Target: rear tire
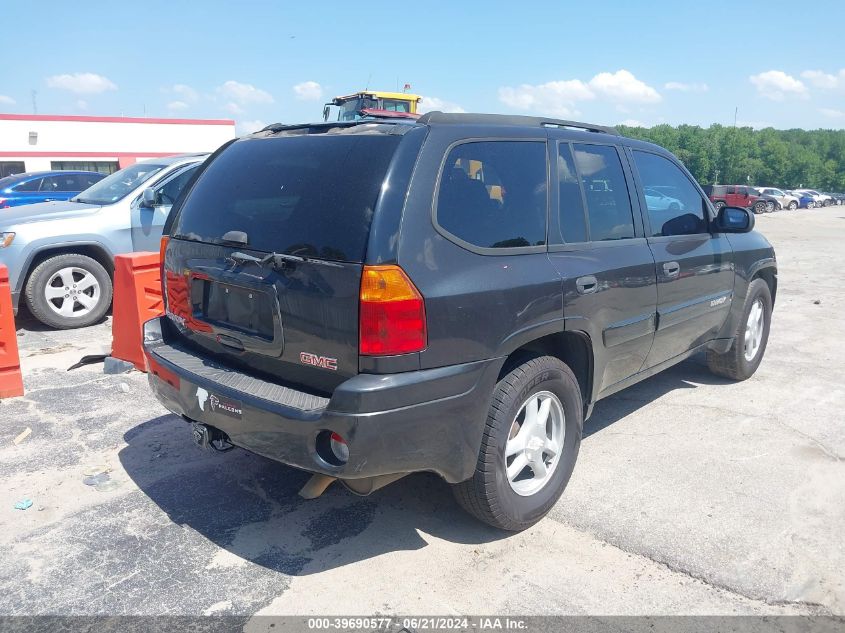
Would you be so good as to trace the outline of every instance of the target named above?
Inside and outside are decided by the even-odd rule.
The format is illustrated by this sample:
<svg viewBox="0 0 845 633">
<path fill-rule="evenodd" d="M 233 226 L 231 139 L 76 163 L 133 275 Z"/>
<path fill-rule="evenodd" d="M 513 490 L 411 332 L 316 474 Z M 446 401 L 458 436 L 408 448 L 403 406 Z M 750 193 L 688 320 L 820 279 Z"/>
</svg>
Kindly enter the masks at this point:
<svg viewBox="0 0 845 633">
<path fill-rule="evenodd" d="M 111 279 L 105 268 L 96 260 L 80 254 L 61 254 L 41 262 L 31 273 L 24 288 L 27 305 L 31 313 L 43 324 L 58 329 L 70 329 L 88 326 L 100 321 L 106 314 L 111 304 L 113 288 Z M 63 307 L 65 314 L 61 314 Z"/>
<path fill-rule="evenodd" d="M 555 357 L 541 356 L 525 361 L 499 380 L 493 392 L 474 474 L 471 479 L 454 485 L 453 491 L 459 504 L 476 518 L 496 528 L 512 531 L 524 530 L 543 518 L 560 497 L 572 474 L 579 450 L 583 424 L 583 407 L 581 393 L 577 380 L 569 367 Z M 517 459 L 525 460 L 525 466 L 518 470 Z M 531 414 L 533 405 L 539 413 Z M 535 426 L 531 420 L 539 420 Z M 508 475 L 509 466 L 513 476 Z"/>
<path fill-rule="evenodd" d="M 724 201 L 717 201 L 713 204 L 717 212 L 721 210 L 721 209 L 727 205 Z"/>
<path fill-rule="evenodd" d="M 715 374 L 739 381 L 745 380 L 752 376 L 759 366 L 765 352 L 770 328 L 772 309 L 772 302 L 770 290 L 766 282 L 759 278 L 753 280 L 749 286 L 740 323 L 735 333 L 733 343 L 729 351 L 723 354 L 708 350 L 706 356 L 709 369 Z M 755 328 L 755 320 L 762 319 Z"/>
</svg>

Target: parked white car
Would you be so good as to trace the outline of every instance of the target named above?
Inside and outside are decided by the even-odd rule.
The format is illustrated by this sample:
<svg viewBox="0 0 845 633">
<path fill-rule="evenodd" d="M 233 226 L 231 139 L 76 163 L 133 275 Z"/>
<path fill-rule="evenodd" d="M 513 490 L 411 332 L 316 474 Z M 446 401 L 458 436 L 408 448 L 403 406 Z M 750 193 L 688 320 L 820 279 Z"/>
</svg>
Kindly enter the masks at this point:
<svg viewBox="0 0 845 633">
<path fill-rule="evenodd" d="M 757 187 L 761 194 L 774 200 L 777 205 L 777 209 L 786 209 L 793 210 L 798 208 L 800 202 L 798 197 L 791 195 L 780 189 L 772 187 Z"/>
<path fill-rule="evenodd" d="M 678 210 L 682 208 L 681 202 L 676 198 L 667 195 L 655 188 L 651 187 L 646 187 L 644 191 L 647 205 L 650 210 Z"/>
</svg>

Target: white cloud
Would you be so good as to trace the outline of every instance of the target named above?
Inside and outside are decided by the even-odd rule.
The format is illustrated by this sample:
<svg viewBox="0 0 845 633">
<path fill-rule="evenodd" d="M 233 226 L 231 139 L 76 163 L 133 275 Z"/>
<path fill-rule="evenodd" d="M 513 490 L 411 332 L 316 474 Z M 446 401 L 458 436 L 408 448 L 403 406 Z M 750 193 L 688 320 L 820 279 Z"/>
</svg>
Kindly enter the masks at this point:
<svg viewBox="0 0 845 633">
<path fill-rule="evenodd" d="M 501 87 L 498 92 L 500 101 L 509 107 L 520 110 L 534 111 L 566 117 L 579 115 L 575 105 L 579 102 L 603 98 L 610 101 L 628 103 L 656 103 L 662 99 L 657 90 L 638 79 L 629 71 L 622 69 L 613 73 L 605 72 L 597 74 L 587 82 L 577 79 L 553 81 L 538 85 L 522 84 L 517 87 Z"/>
<path fill-rule="evenodd" d="M 800 75 L 816 88 L 827 89 L 835 89 L 839 84 L 839 79 L 837 76 L 818 70 L 805 70 Z M 839 75 L 845 75 L 845 71 L 841 71 Z"/>
<path fill-rule="evenodd" d="M 227 98 L 240 105 L 255 103 L 274 103 L 274 98 L 267 92 L 250 84 L 242 83 L 233 80 L 229 80 L 217 88 L 218 92 Z"/>
<path fill-rule="evenodd" d="M 595 95 L 585 83 L 579 80 L 571 80 L 553 81 L 538 85 L 522 84 L 516 88 L 510 87 L 501 87 L 498 92 L 499 100 L 506 105 L 515 109 L 538 111 L 564 117 L 573 116 L 579 114 L 574 108 L 576 102 L 593 99 Z"/>
<path fill-rule="evenodd" d="M 174 84 L 169 91 L 178 96 L 180 101 L 184 103 L 196 103 L 199 99 L 199 94 L 196 90 L 189 86 L 184 84 Z"/>
<path fill-rule="evenodd" d="M 301 83 L 294 85 L 292 89 L 297 99 L 304 101 L 315 101 L 320 100 L 323 96 L 323 88 L 319 83 L 312 81 L 306 81 Z"/>
<path fill-rule="evenodd" d="M 238 105 L 238 104 L 233 102 L 229 102 L 223 107 L 229 114 L 236 115 L 242 114 L 245 110 Z"/>
<path fill-rule="evenodd" d="M 76 73 L 72 74 L 64 74 L 51 76 L 46 78 L 46 82 L 48 87 L 66 90 L 79 94 L 98 94 L 106 91 L 117 90 L 117 85 L 105 77 L 94 73 Z"/>
<path fill-rule="evenodd" d="M 845 119 L 845 111 L 829 108 L 822 108 L 818 110 L 822 114 L 827 117 L 835 119 Z"/>
<path fill-rule="evenodd" d="M 627 119 L 620 122 L 620 125 L 623 125 L 631 127 L 648 127 L 646 124 L 636 119 Z"/>
<path fill-rule="evenodd" d="M 455 113 L 463 113 L 467 111 L 464 108 L 456 103 L 444 100 L 440 98 L 431 96 L 421 96 L 422 100 L 418 105 L 418 112 L 422 114 L 433 111 L 437 111 Z"/>
<path fill-rule="evenodd" d="M 255 132 L 263 128 L 267 125 L 264 121 L 258 120 L 245 120 L 236 122 L 236 131 L 238 135 L 243 135 Z"/>
<path fill-rule="evenodd" d="M 8 96 L 4 95 L 0 95 L 0 104 L 14 105 L 16 102 L 14 99 Z"/>
<path fill-rule="evenodd" d="M 664 84 L 664 89 L 672 91 L 689 92 L 701 93 L 709 91 L 709 86 L 705 83 L 687 83 L 671 81 Z"/>
<path fill-rule="evenodd" d="M 749 80 L 756 88 L 759 94 L 774 101 L 782 101 L 788 96 L 793 96 L 801 98 L 806 98 L 807 89 L 804 83 L 792 76 L 778 70 L 771 70 L 759 74 L 750 76 Z"/>
<path fill-rule="evenodd" d="M 589 85 L 592 90 L 609 98 L 620 101 L 642 103 L 655 103 L 661 101 L 662 97 L 655 89 L 637 78 L 629 71 L 623 69 L 613 73 L 604 72 L 600 73 L 590 80 Z"/>
<path fill-rule="evenodd" d="M 167 104 L 167 109 L 172 112 L 182 111 L 186 110 L 190 107 L 188 103 L 183 101 L 177 100 L 176 101 L 172 101 Z"/>
<path fill-rule="evenodd" d="M 87 110 L 88 106 L 88 105 L 87 101 L 80 99 L 76 101 L 76 107 L 80 110 Z"/>
</svg>

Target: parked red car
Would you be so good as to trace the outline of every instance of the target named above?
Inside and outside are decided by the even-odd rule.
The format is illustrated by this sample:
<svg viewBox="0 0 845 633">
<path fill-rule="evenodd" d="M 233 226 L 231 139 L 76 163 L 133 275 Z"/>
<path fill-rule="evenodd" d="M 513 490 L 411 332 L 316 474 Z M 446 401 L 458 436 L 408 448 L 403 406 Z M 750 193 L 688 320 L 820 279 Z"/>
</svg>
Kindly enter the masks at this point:
<svg viewBox="0 0 845 633">
<path fill-rule="evenodd" d="M 761 198 L 756 189 L 743 185 L 709 185 L 702 187 L 718 211 L 723 206 L 732 206 L 752 209 L 757 214 L 766 212 L 767 204 L 765 200 Z"/>
</svg>

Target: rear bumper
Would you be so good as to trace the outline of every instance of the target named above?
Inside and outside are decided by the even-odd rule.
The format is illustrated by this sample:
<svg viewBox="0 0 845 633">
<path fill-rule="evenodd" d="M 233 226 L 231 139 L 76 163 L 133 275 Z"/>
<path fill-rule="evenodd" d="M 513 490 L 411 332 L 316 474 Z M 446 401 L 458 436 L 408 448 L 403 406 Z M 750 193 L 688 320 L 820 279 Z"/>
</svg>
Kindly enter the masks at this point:
<svg viewBox="0 0 845 633">
<path fill-rule="evenodd" d="M 178 344 L 170 345 L 160 338 L 159 318 L 145 324 L 145 352 L 149 366 L 149 383 L 159 401 L 169 410 L 188 419 L 201 422 L 224 432 L 234 445 L 294 467 L 346 479 L 431 470 L 453 484 L 471 477 L 474 472 L 489 401 L 501 362 L 501 358 L 446 367 L 386 375 L 360 374 L 339 385 L 328 399 L 257 379 L 217 364 Z M 344 466 L 332 466 L 317 456 L 317 435 L 324 430 L 337 432 L 347 440 L 350 458 Z M 235 405 L 235 414 L 210 406 L 210 395 Z"/>
</svg>

